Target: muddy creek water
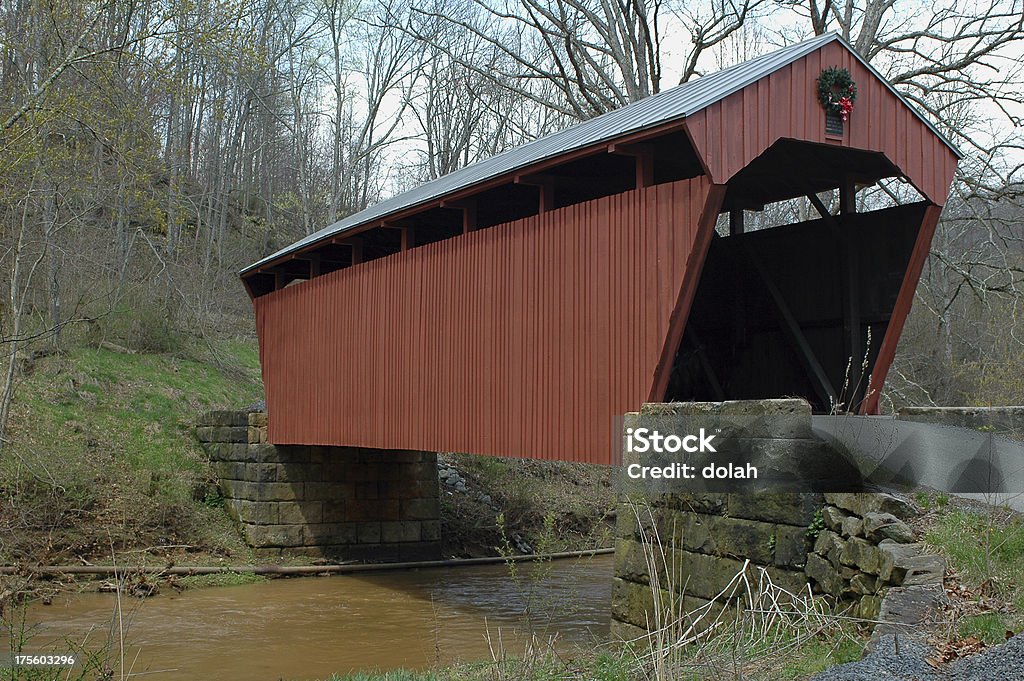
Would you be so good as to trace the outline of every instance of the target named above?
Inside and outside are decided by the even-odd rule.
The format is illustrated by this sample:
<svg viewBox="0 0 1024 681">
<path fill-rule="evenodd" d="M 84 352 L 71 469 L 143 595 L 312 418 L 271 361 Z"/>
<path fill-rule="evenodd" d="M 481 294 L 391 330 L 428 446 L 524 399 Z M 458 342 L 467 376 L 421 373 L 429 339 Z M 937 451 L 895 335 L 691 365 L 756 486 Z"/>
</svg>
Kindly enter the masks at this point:
<svg viewBox="0 0 1024 681">
<path fill-rule="evenodd" d="M 501 643 L 511 655 L 521 651 L 531 631 L 543 641 L 557 634 L 556 648 L 563 650 L 605 639 L 609 627 L 612 555 L 557 561 L 538 567 L 519 564 L 515 580 L 505 565 L 492 565 L 274 580 L 255 584 L 165 593 L 145 600 L 123 599 L 120 616 L 123 621 L 126 666 L 142 678 L 189 680 L 321 679 L 358 670 L 421 669 L 440 664 L 488 659 Z M 116 597 L 105 592 L 58 596 L 50 606 L 34 605 L 28 613 L 29 624 L 37 625 L 25 651 L 68 650 L 60 642 L 89 640 L 91 649 L 111 634 L 118 640 Z M 119 645 L 112 645 L 115 670 L 120 667 Z M 528 622 L 522 614 L 528 609 L 533 613 Z"/>
</svg>

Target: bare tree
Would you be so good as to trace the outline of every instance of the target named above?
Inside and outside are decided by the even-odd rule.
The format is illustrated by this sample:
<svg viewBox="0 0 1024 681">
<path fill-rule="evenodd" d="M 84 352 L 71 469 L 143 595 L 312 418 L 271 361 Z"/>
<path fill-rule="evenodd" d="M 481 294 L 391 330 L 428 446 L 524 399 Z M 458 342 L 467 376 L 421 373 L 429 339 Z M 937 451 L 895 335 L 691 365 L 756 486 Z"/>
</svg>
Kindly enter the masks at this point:
<svg viewBox="0 0 1024 681">
<path fill-rule="evenodd" d="M 420 49 L 412 35 L 395 28 L 403 23 L 406 9 L 396 1 L 373 6 L 360 14 L 357 21 L 341 7 L 333 7 L 324 16 L 329 23 L 332 86 L 334 101 L 329 116 L 331 128 L 334 132 L 331 152 L 329 220 L 359 211 L 378 199 L 388 175 L 381 162 L 384 151 L 401 138 L 403 118 L 409 104 L 402 95 L 403 85 L 415 69 Z"/>
<path fill-rule="evenodd" d="M 663 78 L 664 34 L 670 24 L 675 34 L 684 33 L 689 38 L 680 83 L 696 75 L 703 54 L 741 28 L 764 0 L 745 0 L 740 3 L 713 2 L 699 8 L 694 4 L 668 5 L 659 0 L 632 0 L 628 2 L 602 2 L 595 0 L 527 0 L 500 2 L 477 0 L 458 15 L 436 7 L 416 9 L 423 21 L 410 27 L 416 37 L 445 51 L 451 59 L 526 100 L 576 120 L 586 119 L 661 91 Z M 430 28 L 445 20 L 491 45 L 507 58 L 496 68 L 485 68 L 438 40 L 439 32 Z"/>
<path fill-rule="evenodd" d="M 9 329 L 0 336 L 6 355 L 3 370 L 3 382 L 0 388 L 0 448 L 4 443 L 14 393 L 19 352 L 22 344 L 26 341 L 24 320 L 26 301 L 36 269 L 45 257 L 45 251 L 34 256 L 27 251 L 30 238 L 30 221 L 29 200 L 23 203 L 21 214 L 18 219 L 16 239 L 10 257 L 10 276 L 7 293 L 8 319 L 5 324 Z M 33 191 L 30 185 L 29 192 L 30 197 Z"/>
</svg>

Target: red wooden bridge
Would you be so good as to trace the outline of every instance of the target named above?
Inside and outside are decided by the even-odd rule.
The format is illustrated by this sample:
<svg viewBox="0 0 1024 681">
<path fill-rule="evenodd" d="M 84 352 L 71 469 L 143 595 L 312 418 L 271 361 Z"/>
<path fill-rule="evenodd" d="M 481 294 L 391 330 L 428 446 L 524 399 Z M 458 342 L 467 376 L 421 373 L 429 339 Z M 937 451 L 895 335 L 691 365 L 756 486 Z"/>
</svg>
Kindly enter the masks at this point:
<svg viewBox="0 0 1024 681">
<path fill-rule="evenodd" d="M 614 416 L 639 409 L 642 402 L 805 396 L 819 412 L 839 406 L 852 411 L 874 413 L 959 156 L 937 130 L 837 36 L 827 34 L 701 78 L 453 173 L 363 211 L 255 263 L 241 273 L 256 310 L 271 442 L 478 453 L 604 463 L 611 461 Z M 817 77 L 830 66 L 848 69 L 859 92 L 849 121 L 829 119 L 818 99 Z M 743 213 L 795 197 L 809 197 L 821 214 L 814 220 L 754 231 L 744 230 Z M 857 213 L 856 192 L 885 178 L 901 178 L 920 195 L 914 203 Z M 816 195 L 838 189 L 840 209 L 833 215 Z"/>
</svg>

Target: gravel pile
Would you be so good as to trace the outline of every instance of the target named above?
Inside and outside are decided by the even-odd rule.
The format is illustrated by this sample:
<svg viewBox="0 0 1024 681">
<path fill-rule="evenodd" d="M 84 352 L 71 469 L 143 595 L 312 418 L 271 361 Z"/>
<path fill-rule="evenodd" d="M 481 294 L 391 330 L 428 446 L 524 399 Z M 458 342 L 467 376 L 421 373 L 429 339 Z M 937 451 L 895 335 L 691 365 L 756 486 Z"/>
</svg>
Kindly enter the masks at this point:
<svg viewBox="0 0 1024 681">
<path fill-rule="evenodd" d="M 1003 679 L 1024 680 L 1024 634 L 1018 634 L 1002 645 L 988 649 L 977 655 L 960 660 L 950 665 L 946 675 L 941 678 L 951 681 L 972 681 L 976 679 Z"/>
<path fill-rule="evenodd" d="M 897 642 L 893 635 L 884 636 L 876 643 L 871 652 L 860 661 L 837 666 L 812 677 L 813 681 L 1024 681 L 1024 633 L 1012 638 L 1004 644 L 990 648 L 977 655 L 957 661 L 936 669 L 924 661 L 933 651 L 928 646 L 901 636 Z"/>
</svg>

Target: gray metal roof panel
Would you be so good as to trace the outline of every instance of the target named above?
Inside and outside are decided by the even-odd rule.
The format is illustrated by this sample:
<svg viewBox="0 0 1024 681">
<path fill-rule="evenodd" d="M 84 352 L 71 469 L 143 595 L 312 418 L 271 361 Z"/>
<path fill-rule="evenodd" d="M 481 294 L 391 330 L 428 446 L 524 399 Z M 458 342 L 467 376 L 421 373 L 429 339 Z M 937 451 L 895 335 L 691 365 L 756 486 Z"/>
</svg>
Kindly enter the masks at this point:
<svg viewBox="0 0 1024 681">
<path fill-rule="evenodd" d="M 465 167 L 390 198 L 332 224 L 264 258 L 242 270 L 242 274 L 312 244 L 403 210 L 434 201 L 456 192 L 516 170 L 523 169 L 543 160 L 689 116 L 804 56 L 835 40 L 845 43 L 834 33 L 827 33 L 665 90 L 659 93 Z M 910 105 L 874 68 L 856 57 L 888 86 L 905 104 Z M 959 155 L 959 151 L 924 118 L 920 118 Z"/>
</svg>

